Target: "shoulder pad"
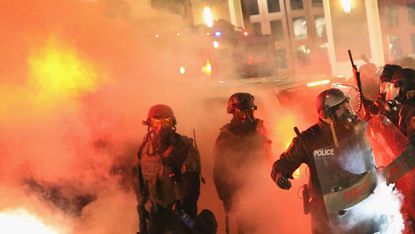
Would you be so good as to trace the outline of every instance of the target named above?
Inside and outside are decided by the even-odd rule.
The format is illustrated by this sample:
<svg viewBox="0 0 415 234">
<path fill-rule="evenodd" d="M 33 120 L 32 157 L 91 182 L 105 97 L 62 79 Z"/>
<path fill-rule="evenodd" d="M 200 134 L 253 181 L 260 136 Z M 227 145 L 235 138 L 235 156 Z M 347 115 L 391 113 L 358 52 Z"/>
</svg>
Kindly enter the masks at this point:
<svg viewBox="0 0 415 234">
<path fill-rule="evenodd" d="M 318 124 L 316 124 L 312 126 L 306 130 L 302 132 L 301 133 L 302 136 L 315 136 L 319 130 L 319 128 Z"/>
<path fill-rule="evenodd" d="M 180 139 L 181 143 L 185 145 L 193 145 L 193 139 L 189 137 L 185 136 L 182 136 L 181 134 Z"/>
</svg>

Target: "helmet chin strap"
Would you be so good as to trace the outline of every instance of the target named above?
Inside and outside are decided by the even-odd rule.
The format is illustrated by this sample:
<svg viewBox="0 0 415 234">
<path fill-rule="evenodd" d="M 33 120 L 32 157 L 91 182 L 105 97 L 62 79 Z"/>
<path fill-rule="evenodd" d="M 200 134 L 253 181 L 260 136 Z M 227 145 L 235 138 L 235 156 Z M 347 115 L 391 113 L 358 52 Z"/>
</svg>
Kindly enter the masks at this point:
<svg viewBox="0 0 415 234">
<path fill-rule="evenodd" d="M 340 147 L 339 146 L 339 144 L 337 136 L 334 125 L 334 121 L 331 121 L 330 123 L 330 127 L 333 140 L 334 143 L 336 148 Z"/>
<path fill-rule="evenodd" d="M 331 113 L 328 117 L 323 119 L 325 122 L 329 123 L 332 137 L 334 143 L 336 148 L 340 147 L 339 146 L 339 143 L 335 128 L 335 123 L 336 117 L 334 113 Z"/>
</svg>

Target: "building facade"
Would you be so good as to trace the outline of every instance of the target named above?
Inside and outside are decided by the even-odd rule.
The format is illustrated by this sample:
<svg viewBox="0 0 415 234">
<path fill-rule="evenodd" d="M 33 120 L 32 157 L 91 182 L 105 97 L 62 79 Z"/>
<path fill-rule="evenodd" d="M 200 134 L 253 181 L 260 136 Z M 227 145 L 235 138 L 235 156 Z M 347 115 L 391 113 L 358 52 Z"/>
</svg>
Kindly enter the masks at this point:
<svg viewBox="0 0 415 234">
<path fill-rule="evenodd" d="M 193 24 L 203 24 L 202 9 L 207 6 L 212 8 L 214 20 L 223 19 L 245 29 L 250 35 L 271 35 L 275 49 L 277 75 L 294 77 L 312 74 L 326 74 L 346 76 L 352 75 L 350 63 L 347 50 L 351 50 L 356 64 L 361 65 L 368 62 L 381 66 L 387 63 L 401 63 L 405 66 L 415 66 L 410 57 L 415 54 L 415 0 L 150 0 L 157 4 L 181 6 L 180 14 Z"/>
</svg>

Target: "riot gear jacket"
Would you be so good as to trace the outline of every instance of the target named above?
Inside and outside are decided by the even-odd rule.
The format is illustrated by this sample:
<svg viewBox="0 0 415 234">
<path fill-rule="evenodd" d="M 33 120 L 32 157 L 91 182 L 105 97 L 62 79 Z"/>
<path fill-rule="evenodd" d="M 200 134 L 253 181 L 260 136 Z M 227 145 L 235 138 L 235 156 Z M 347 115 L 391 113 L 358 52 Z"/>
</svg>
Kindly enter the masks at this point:
<svg viewBox="0 0 415 234">
<path fill-rule="evenodd" d="M 141 169 L 144 182 L 144 188 L 138 188 L 139 194 L 146 200 L 148 200 L 156 206 L 161 206 L 166 208 L 170 208 L 174 205 L 182 206 L 186 212 L 192 215 L 196 215 L 196 203 L 198 199 L 200 191 L 200 157 L 198 152 L 193 145 L 192 139 L 180 135 L 173 131 L 166 142 L 157 149 L 152 149 L 152 143 L 147 136 L 140 149 L 137 156 L 138 160 L 138 166 Z"/>
<path fill-rule="evenodd" d="M 269 148 L 270 142 L 267 138 L 264 126 L 262 120 L 256 119 L 253 123 L 253 128 L 250 123 L 246 123 L 250 126 L 242 129 L 237 127 L 232 123 L 225 125 L 222 129 L 216 141 L 214 151 L 214 164 L 213 175 L 217 191 L 221 200 L 228 201 L 238 190 L 242 186 L 244 179 L 238 174 L 240 170 L 244 171 L 256 164 L 265 160 L 264 155 L 268 155 L 270 150 Z"/>
<path fill-rule="evenodd" d="M 310 179 L 308 188 L 311 198 L 310 212 L 312 216 L 312 220 L 313 233 L 333 233 L 329 223 L 343 222 L 341 215 L 343 211 L 352 207 L 366 198 L 372 193 L 377 183 L 376 176 L 376 172 L 371 149 L 364 137 L 364 133 L 366 128 L 365 123 L 359 121 L 352 125 L 338 132 L 339 145 L 335 146 L 331 126 L 319 119 L 319 122 L 293 139 L 293 141 L 288 149 L 281 155 L 279 160 L 274 163 L 271 174 L 273 180 L 278 183 L 276 175 L 280 174 L 286 177 L 291 176 L 294 171 L 303 163 L 308 164 L 310 175 Z M 349 192 L 354 190 L 359 191 L 359 195 Z M 359 187 L 361 183 L 365 184 L 364 188 Z M 361 228 L 357 223 L 356 228 Z M 339 233 L 343 233 L 339 229 Z"/>
</svg>

